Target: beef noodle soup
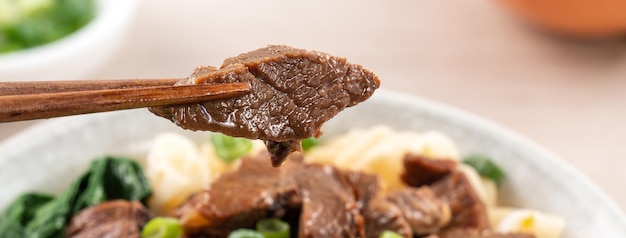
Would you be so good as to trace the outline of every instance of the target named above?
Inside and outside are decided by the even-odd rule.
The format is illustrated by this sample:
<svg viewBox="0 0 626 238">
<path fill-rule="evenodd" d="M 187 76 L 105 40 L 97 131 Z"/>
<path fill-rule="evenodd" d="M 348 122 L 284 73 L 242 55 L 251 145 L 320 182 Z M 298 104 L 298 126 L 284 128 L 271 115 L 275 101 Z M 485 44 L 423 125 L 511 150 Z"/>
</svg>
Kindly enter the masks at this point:
<svg viewBox="0 0 626 238">
<path fill-rule="evenodd" d="M 383 125 L 369 128 L 356 129 L 335 137 L 303 141 L 304 152 L 293 153 L 282 167 L 271 167 L 263 142 L 225 136 L 214 132 L 206 141 L 195 142 L 179 134 L 168 133 L 157 136 L 141 164 L 129 158 L 105 157 L 100 159 L 63 194 L 55 196 L 31 193 L 19 197 L 4 212 L 0 221 L 0 235 L 7 238 L 11 235 L 49 237 L 65 236 L 72 237 L 367 237 L 559 237 L 565 221 L 558 216 L 527 208 L 501 207 L 497 198 L 498 182 L 507 176 L 488 158 L 474 155 L 462 157 L 451 139 L 439 132 L 395 131 Z M 64 226 L 50 226 L 55 222 Z"/>
</svg>

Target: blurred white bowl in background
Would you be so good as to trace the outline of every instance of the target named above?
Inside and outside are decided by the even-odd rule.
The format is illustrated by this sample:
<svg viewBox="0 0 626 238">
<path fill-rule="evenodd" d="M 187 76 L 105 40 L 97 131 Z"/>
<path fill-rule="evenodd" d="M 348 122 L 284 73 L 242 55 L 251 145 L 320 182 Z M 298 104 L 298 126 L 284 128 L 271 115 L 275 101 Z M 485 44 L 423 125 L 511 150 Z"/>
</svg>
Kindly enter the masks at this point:
<svg viewBox="0 0 626 238">
<path fill-rule="evenodd" d="M 97 0 L 98 8 L 95 18 L 85 26 L 77 31 L 59 40 L 43 45 L 0 55 L 0 81 L 26 81 L 84 79 L 89 77 L 91 72 L 111 58 L 124 40 L 133 17 L 137 3 L 137 0 Z"/>
</svg>

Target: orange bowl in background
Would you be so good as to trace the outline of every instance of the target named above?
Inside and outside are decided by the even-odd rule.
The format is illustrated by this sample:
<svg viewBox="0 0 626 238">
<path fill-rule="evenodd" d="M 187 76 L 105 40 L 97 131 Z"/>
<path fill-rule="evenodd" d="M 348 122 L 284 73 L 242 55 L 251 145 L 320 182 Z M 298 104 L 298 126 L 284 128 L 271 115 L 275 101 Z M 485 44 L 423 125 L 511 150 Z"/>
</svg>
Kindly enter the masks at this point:
<svg viewBox="0 0 626 238">
<path fill-rule="evenodd" d="M 583 38 L 595 39 L 600 38 L 606 38 L 626 35 L 626 0 L 497 0 L 501 3 L 523 18 L 540 27 L 558 33 Z"/>
</svg>

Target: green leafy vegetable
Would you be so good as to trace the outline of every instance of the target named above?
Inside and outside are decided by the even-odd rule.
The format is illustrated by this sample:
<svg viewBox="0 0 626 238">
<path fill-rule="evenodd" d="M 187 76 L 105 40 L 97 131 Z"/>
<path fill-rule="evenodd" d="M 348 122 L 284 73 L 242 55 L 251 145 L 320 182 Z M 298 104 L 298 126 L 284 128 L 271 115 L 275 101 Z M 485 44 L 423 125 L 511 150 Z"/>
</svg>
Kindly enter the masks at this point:
<svg viewBox="0 0 626 238">
<path fill-rule="evenodd" d="M 489 179 L 495 181 L 493 182 L 499 183 L 505 176 L 504 172 L 489 158 L 485 156 L 479 155 L 471 155 L 464 158 L 463 163 L 464 163 L 474 168 L 481 176 Z"/>
<path fill-rule="evenodd" d="M 24 48 L 28 48 L 40 45 L 54 41 L 68 35 L 81 28 L 94 18 L 96 11 L 96 4 L 94 0 L 42 0 L 30 1 L 24 0 L 18 1 L 4 0 L 0 0 L 0 52 L 7 52 Z"/>
<path fill-rule="evenodd" d="M 228 238 L 265 238 L 263 234 L 255 230 L 249 229 L 239 229 L 234 231 L 229 234 Z"/>
<path fill-rule="evenodd" d="M 19 197 L 10 204 L 5 210 L 0 217 L 0 237 L 25 237 L 24 229 L 27 224 L 35 215 L 35 211 L 53 199 L 53 196 L 44 194 L 28 193 Z"/>
<path fill-rule="evenodd" d="M 179 238 L 182 234 L 182 227 L 178 219 L 167 217 L 157 217 L 149 221 L 144 227 L 141 233 L 141 238 Z"/>
<path fill-rule="evenodd" d="M 250 152 L 252 148 L 252 141 L 245 138 L 238 138 L 229 136 L 219 133 L 212 133 L 210 138 L 217 155 L 226 163 L 231 163 Z"/>
<path fill-rule="evenodd" d="M 314 147 L 320 144 L 320 140 L 316 138 L 312 137 L 302 140 L 302 148 L 304 152 L 308 151 Z"/>
<path fill-rule="evenodd" d="M 93 161 L 88 171 L 72 184 L 67 191 L 55 197 L 49 195 L 33 194 L 26 194 L 13 201 L 0 217 L 0 237 L 63 237 L 66 223 L 71 219 L 72 215 L 89 206 L 96 205 L 105 201 L 114 199 L 137 200 L 144 202 L 151 193 L 151 189 L 147 180 L 137 162 L 124 158 L 104 157 Z M 19 236 L 11 236 L 15 234 L 23 234 Z"/>
<path fill-rule="evenodd" d="M 278 219 L 273 218 L 271 219 L 263 219 L 256 223 L 256 229 L 266 238 L 290 238 L 290 228 L 289 224 L 285 222 Z"/>
<path fill-rule="evenodd" d="M 405 237 L 395 232 L 387 230 L 386 230 L 378 237 L 381 238 L 402 238 Z"/>
</svg>

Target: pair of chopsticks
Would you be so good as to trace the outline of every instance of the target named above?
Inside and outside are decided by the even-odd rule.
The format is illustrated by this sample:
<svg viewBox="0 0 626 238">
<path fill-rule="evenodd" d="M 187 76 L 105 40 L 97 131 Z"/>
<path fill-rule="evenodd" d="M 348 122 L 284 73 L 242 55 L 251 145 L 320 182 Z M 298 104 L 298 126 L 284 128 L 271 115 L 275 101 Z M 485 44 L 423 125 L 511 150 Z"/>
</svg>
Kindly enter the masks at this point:
<svg viewBox="0 0 626 238">
<path fill-rule="evenodd" d="M 250 88 L 250 83 L 236 83 L 185 85 L 173 86 L 179 79 L 150 79 L 146 80 L 98 80 L 64 81 L 14 82 L 0 82 L 0 122 L 7 122 L 47 118 L 110 111 L 159 106 L 183 104 L 222 99 L 241 96 L 249 92 Z"/>
</svg>

